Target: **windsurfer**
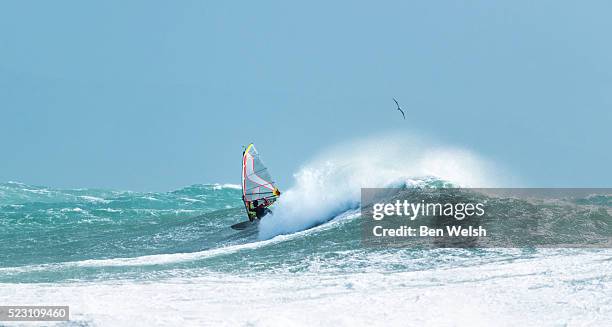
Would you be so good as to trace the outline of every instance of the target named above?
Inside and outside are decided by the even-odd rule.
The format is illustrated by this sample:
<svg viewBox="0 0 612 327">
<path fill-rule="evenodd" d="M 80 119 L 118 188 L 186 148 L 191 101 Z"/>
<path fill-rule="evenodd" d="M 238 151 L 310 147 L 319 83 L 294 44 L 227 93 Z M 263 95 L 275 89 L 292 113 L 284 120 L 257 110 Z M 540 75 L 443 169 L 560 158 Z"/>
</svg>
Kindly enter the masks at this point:
<svg viewBox="0 0 612 327">
<path fill-rule="evenodd" d="M 261 202 L 257 200 L 253 200 L 249 205 L 249 211 L 250 211 L 248 215 L 250 220 L 253 221 L 255 218 L 259 219 L 263 218 L 266 214 L 271 213 L 271 210 L 266 207 L 272 204 L 265 198 L 263 198 Z"/>
<path fill-rule="evenodd" d="M 273 180 L 252 143 L 243 151 L 242 168 L 242 199 L 250 222 L 261 219 L 269 213 L 273 212 L 268 208 L 275 203 L 281 193 L 276 186 Z M 236 224 L 231 227 L 239 230 L 244 229 L 243 225 Z"/>
</svg>

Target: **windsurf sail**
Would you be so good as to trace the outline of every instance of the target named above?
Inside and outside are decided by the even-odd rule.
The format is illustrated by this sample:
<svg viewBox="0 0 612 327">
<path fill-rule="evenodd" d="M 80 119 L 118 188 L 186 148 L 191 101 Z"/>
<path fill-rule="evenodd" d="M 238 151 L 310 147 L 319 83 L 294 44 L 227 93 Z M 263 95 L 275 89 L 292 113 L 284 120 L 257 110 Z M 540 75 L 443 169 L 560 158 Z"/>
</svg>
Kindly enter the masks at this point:
<svg viewBox="0 0 612 327">
<path fill-rule="evenodd" d="M 259 206 L 266 208 L 273 204 L 281 194 L 276 186 L 268 170 L 262 161 L 260 156 L 252 143 L 245 150 L 243 154 L 242 165 L 242 188 L 244 205 L 251 220 L 256 217 L 256 207 Z"/>
</svg>

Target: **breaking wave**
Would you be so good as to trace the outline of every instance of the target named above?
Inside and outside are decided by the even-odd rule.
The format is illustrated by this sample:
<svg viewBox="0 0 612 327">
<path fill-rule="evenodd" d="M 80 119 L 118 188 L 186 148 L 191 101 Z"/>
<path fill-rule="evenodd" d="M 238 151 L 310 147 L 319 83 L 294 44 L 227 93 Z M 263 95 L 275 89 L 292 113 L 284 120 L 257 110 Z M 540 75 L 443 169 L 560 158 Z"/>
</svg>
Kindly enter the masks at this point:
<svg viewBox="0 0 612 327">
<path fill-rule="evenodd" d="M 508 186 L 510 180 L 500 174 L 495 164 L 468 150 L 437 145 L 409 135 L 391 134 L 340 145 L 332 148 L 302 167 L 294 176 L 295 180 L 294 186 L 285 192 L 274 211 L 274 219 L 264 219 L 260 225 L 260 237 L 264 239 L 309 228 L 329 220 L 342 212 L 360 207 L 360 188 L 429 186 L 434 187 L 453 185 L 460 187 L 483 187 Z"/>
</svg>

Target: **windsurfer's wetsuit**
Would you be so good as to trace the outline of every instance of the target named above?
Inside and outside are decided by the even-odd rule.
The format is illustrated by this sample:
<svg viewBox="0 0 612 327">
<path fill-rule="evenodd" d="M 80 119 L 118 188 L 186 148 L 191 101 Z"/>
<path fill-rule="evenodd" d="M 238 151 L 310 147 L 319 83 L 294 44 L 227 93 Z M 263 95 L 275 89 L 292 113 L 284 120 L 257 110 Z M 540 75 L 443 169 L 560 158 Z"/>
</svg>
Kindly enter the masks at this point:
<svg viewBox="0 0 612 327">
<path fill-rule="evenodd" d="M 263 198 L 263 203 L 259 204 L 257 199 L 253 201 L 248 204 L 249 210 L 249 220 L 252 221 L 256 218 L 259 219 L 263 218 L 265 215 L 271 212 L 266 206 L 271 204 L 270 203 L 267 199 Z"/>
<path fill-rule="evenodd" d="M 255 212 L 257 218 L 260 219 L 266 215 L 268 213 L 269 209 L 268 209 L 262 205 L 258 205 L 260 206 L 256 207 Z"/>
</svg>

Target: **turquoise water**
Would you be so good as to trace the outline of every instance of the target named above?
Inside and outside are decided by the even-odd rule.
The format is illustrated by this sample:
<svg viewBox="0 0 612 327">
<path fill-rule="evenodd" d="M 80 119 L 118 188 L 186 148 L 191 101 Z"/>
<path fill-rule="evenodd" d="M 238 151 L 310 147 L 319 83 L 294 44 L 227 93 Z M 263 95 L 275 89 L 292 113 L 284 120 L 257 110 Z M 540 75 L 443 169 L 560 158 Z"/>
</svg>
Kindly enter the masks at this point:
<svg viewBox="0 0 612 327">
<path fill-rule="evenodd" d="M 285 225 L 292 195 L 290 190 L 285 207 L 281 205 L 275 215 L 266 218 L 260 227 L 236 232 L 228 226 L 245 219 L 239 187 L 229 184 L 194 185 L 170 192 L 152 193 L 91 189 L 65 190 L 14 183 L 5 183 L 0 185 L 0 301 L 8 303 L 23 302 L 67 303 L 73 306 L 73 316 L 78 325 L 125 324 L 125 319 L 148 319 L 161 310 L 194 315 L 194 321 L 170 320 L 171 323 L 216 323 L 268 325 L 283 324 L 286 312 L 297 312 L 312 301 L 339 311 L 335 300 L 359 303 L 378 301 L 372 308 L 390 315 L 390 310 L 408 301 L 437 301 L 440 292 L 457 301 L 478 286 L 483 300 L 472 305 L 492 305 L 490 315 L 503 314 L 496 311 L 503 305 L 512 305 L 517 310 L 529 310 L 523 300 L 534 301 L 542 314 L 521 316 L 522 322 L 529 324 L 541 323 L 541 317 L 559 317 L 559 322 L 572 322 L 577 316 L 599 323 L 608 322 L 612 312 L 611 281 L 612 262 L 609 249 L 456 249 L 368 248 L 362 246 L 359 204 L 352 200 L 340 201 L 340 205 L 314 214 L 328 214 L 296 225 Z M 120 302 L 140 301 L 145 304 L 114 318 L 91 308 L 101 305 L 109 306 L 116 300 Z M 239 303 L 252 303 L 259 303 L 248 309 L 250 316 L 229 316 L 232 310 L 241 310 Z M 610 209 L 609 199 L 598 198 L 582 205 Z M 431 186 L 445 186 L 442 181 L 430 178 L 419 180 Z M 557 297 L 566 304 L 547 306 L 545 298 Z M 355 308 L 344 308 L 360 320 L 368 310 L 357 312 Z M 312 324 L 328 322 L 333 313 L 327 312 Z M 203 307 L 218 309 L 203 316 L 199 310 Z M 597 225 L 589 233 L 610 233 Z M 212 298 L 201 295 L 210 292 L 219 294 Z M 486 324 L 491 317 L 484 315 L 480 322 Z M 187 301 L 186 307 L 170 305 Z M 263 296 L 266 300 L 261 305 L 257 299 Z M 509 293 L 501 297 L 500 288 Z M 515 293 L 507 290 L 517 287 Z"/>
</svg>

